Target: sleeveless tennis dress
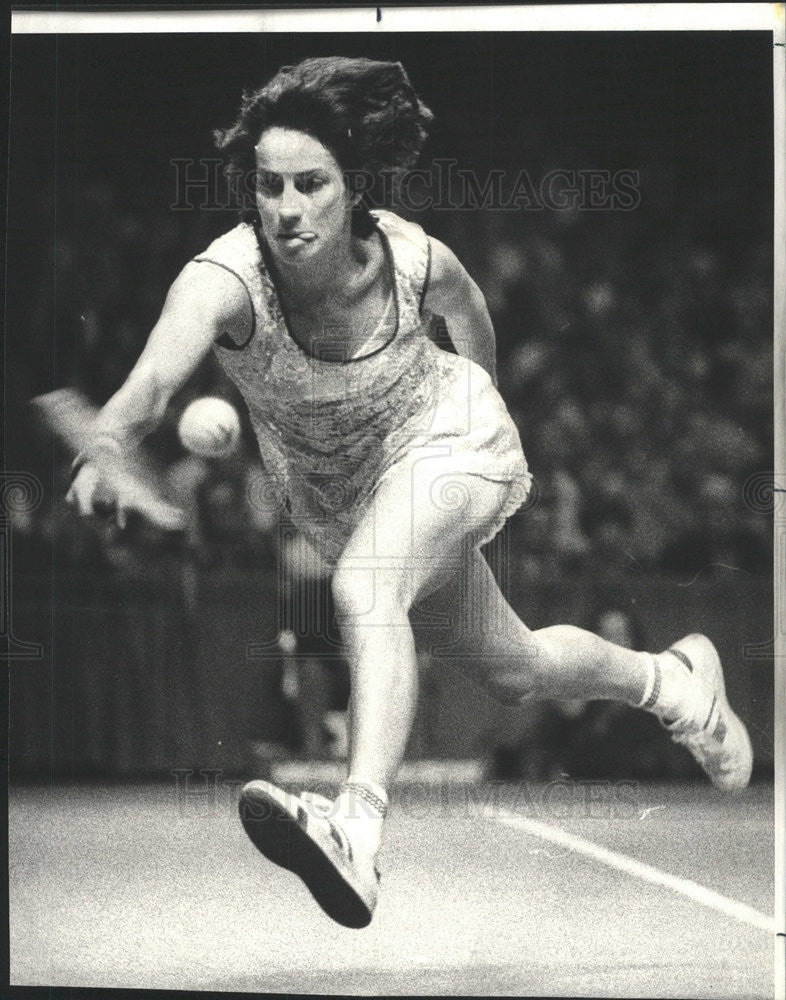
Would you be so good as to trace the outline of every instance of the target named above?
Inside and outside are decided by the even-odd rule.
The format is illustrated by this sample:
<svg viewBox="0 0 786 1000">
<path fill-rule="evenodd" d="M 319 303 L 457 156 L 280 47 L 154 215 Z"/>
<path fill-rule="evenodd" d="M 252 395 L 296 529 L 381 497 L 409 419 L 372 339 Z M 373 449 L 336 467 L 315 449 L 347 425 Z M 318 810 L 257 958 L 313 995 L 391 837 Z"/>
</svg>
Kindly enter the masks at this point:
<svg viewBox="0 0 786 1000">
<path fill-rule="evenodd" d="M 244 398 L 259 445 L 263 466 L 282 506 L 286 506 L 294 523 L 331 563 L 335 563 L 381 482 L 402 466 L 439 477 L 443 502 L 451 504 L 450 470 L 511 484 L 506 504 L 482 540 L 489 541 L 528 496 L 531 480 L 516 428 L 488 374 L 476 363 L 439 349 L 428 336 L 432 316 L 422 308 L 430 265 L 430 242 L 421 227 L 382 210 L 372 213 L 393 279 L 393 312 L 387 339 L 379 346 L 353 358 L 299 345 L 290 332 L 254 226 L 244 222 L 214 241 L 195 261 L 213 263 L 235 274 L 244 285 L 253 309 L 254 324 L 247 342 L 240 344 L 225 335 L 214 344 L 215 355 Z"/>
</svg>

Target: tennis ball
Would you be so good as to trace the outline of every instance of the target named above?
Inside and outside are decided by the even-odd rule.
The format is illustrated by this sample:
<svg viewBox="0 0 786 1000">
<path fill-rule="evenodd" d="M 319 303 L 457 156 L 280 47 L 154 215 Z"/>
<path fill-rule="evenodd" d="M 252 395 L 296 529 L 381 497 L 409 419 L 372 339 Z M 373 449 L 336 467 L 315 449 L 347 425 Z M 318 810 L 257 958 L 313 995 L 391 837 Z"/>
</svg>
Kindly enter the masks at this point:
<svg viewBox="0 0 786 1000">
<path fill-rule="evenodd" d="M 216 397 L 202 397 L 189 404 L 183 412 L 178 423 L 178 435 L 181 442 L 189 451 L 201 457 L 216 458 L 226 457 L 236 450 L 240 439 L 241 429 L 240 420 L 237 410 L 226 400 Z"/>
</svg>

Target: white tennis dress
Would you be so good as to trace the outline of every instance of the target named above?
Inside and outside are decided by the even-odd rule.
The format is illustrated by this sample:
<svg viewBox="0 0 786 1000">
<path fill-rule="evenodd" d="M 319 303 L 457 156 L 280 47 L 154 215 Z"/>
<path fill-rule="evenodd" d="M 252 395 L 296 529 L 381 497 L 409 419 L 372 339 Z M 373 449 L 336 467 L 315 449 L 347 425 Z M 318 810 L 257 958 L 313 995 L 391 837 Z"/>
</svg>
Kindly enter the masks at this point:
<svg viewBox="0 0 786 1000">
<path fill-rule="evenodd" d="M 417 474 L 434 476 L 436 502 L 452 503 L 450 473 L 467 473 L 511 485 L 507 502 L 483 538 L 490 540 L 527 497 L 531 482 L 518 432 L 487 372 L 476 363 L 440 349 L 427 335 L 433 318 L 423 307 L 430 264 L 430 242 L 421 227 L 382 210 L 372 213 L 393 277 L 395 315 L 385 344 L 351 359 L 303 348 L 291 335 L 262 251 L 259 234 L 253 225 L 244 222 L 214 241 L 195 261 L 213 263 L 234 273 L 244 285 L 253 309 L 254 325 L 247 342 L 238 345 L 225 334 L 213 347 L 219 361 L 246 401 L 264 466 L 282 504 L 287 506 L 295 524 L 330 562 L 336 562 L 380 482 L 397 467 L 417 463 Z"/>
</svg>

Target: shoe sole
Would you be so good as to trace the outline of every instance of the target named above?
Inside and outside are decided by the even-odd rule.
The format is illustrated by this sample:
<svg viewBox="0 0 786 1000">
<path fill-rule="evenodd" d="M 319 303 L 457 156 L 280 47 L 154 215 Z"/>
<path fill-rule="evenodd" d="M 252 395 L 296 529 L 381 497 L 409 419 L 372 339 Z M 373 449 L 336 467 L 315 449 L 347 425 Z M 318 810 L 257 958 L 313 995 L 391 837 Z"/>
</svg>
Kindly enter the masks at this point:
<svg viewBox="0 0 786 1000">
<path fill-rule="evenodd" d="M 328 834 L 315 827 L 308 831 L 308 813 L 297 796 L 287 794 L 273 785 L 257 781 L 244 786 L 239 798 L 239 815 L 244 828 L 253 845 L 271 862 L 299 876 L 323 911 L 336 922 L 348 928 L 361 929 L 371 922 L 373 906 L 352 883 L 352 873 L 347 867 L 337 845 Z"/>
<path fill-rule="evenodd" d="M 726 725 L 726 733 L 723 739 L 723 743 L 731 739 L 733 743 L 741 743 L 745 748 L 745 756 L 747 763 L 735 775 L 714 774 L 707 772 L 714 785 L 725 791 L 731 792 L 744 790 L 749 783 L 752 770 L 753 755 L 751 742 L 745 725 L 732 709 L 726 695 L 723 671 L 719 655 L 713 643 L 706 636 L 699 634 L 691 634 L 669 648 L 676 649 L 689 660 L 696 676 L 717 702 L 720 717 Z M 682 648 L 682 643 L 688 643 L 692 646 L 699 642 L 706 648 L 703 654 L 690 653 Z"/>
</svg>

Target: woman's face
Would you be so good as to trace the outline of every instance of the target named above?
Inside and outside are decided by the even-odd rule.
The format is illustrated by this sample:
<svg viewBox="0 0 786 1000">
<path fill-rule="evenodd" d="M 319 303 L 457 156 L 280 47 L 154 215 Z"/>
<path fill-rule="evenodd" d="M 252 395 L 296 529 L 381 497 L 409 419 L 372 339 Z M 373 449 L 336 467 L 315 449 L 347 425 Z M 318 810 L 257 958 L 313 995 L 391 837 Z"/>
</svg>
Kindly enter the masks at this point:
<svg viewBox="0 0 786 1000">
<path fill-rule="evenodd" d="M 330 151 L 315 138 L 305 133 L 281 127 L 271 127 L 264 132 L 256 146 L 257 185 L 256 200 L 265 241 L 273 254 L 283 263 L 294 264 L 310 259 L 334 248 L 347 238 L 351 230 L 352 197 L 347 193 L 341 168 Z"/>
</svg>

